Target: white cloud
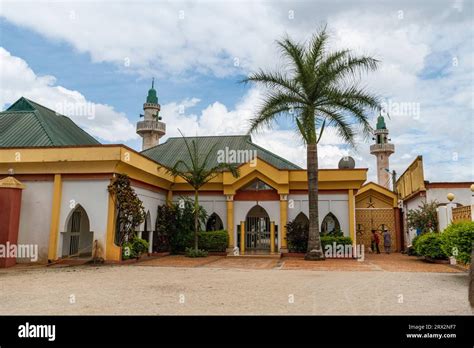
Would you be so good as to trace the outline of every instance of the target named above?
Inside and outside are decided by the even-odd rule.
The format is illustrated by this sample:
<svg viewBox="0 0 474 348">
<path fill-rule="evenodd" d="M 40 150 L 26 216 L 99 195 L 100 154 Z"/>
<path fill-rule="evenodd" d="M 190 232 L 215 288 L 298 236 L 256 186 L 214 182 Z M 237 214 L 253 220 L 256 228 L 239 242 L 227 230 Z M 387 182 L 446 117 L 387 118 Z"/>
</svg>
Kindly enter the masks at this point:
<svg viewBox="0 0 474 348">
<path fill-rule="evenodd" d="M 3 110 L 7 106 L 23 96 L 69 117 L 86 131 L 100 139 L 111 142 L 126 141 L 137 137 L 134 127 L 123 113 L 117 112 L 111 105 L 90 102 L 78 91 L 69 90 L 56 84 L 56 79 L 52 76 L 38 76 L 23 59 L 13 56 L 4 48 L 0 46 L 0 84 L 2 88 L 0 92 L 0 106 Z"/>
<path fill-rule="evenodd" d="M 333 37 L 333 47 L 347 47 L 376 56 L 382 61 L 379 70 L 364 80 L 371 90 L 396 103 L 418 103 L 420 115 L 393 115 L 387 122 L 397 152 L 391 158 L 391 166 L 400 174 L 417 154 L 425 156 L 425 174 L 428 180 L 473 180 L 472 81 L 473 77 L 472 20 L 472 2 L 463 2 L 460 10 L 445 2 L 408 1 L 404 2 L 348 2 L 292 2 L 234 1 L 222 3 L 211 1 L 148 2 L 142 1 L 47 2 L 47 6 L 27 1 L 4 1 L 0 14 L 10 22 L 33 30 L 49 38 L 66 42 L 78 51 L 88 53 L 94 62 L 111 62 L 122 70 L 145 76 L 156 74 L 167 77 L 180 78 L 199 73 L 218 77 L 246 73 L 260 67 L 269 68 L 277 62 L 274 41 L 286 33 L 299 40 L 306 39 L 321 22 L 327 22 Z M 246 132 L 248 119 L 258 104 L 260 92 L 253 87 L 232 109 L 218 101 L 202 106 L 194 98 L 163 104 L 161 112 L 167 125 L 169 135 L 176 136 L 178 127 L 188 135 L 241 134 Z M 332 131 L 325 134 L 320 147 L 321 167 L 335 167 L 340 156 L 349 154 L 355 157 L 357 166 L 370 166 L 369 179 L 375 179 L 375 158 L 369 154 L 368 143 L 360 142 L 356 151 L 346 149 Z M 272 133 L 260 133 L 253 137 L 257 143 L 301 165 L 305 164 L 304 148 L 292 131 L 276 127 Z M 57 93 L 70 95 L 54 87 L 54 78 L 46 76 L 39 77 L 27 71 L 8 82 L 19 91 L 32 78 L 42 87 L 45 103 Z M 129 136 L 136 134 L 130 125 L 120 131 Z M 190 114 L 185 108 L 201 106 L 200 111 Z M 101 123 L 96 123 L 95 134 L 108 131 L 101 129 Z"/>
</svg>

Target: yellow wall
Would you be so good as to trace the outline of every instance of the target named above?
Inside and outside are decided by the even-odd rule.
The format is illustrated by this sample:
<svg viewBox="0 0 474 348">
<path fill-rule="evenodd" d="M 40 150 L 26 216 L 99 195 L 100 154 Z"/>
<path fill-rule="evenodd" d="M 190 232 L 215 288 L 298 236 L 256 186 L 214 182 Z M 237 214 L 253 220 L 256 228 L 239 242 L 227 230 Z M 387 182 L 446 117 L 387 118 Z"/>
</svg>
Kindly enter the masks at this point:
<svg viewBox="0 0 474 348">
<path fill-rule="evenodd" d="M 404 173 L 400 177 L 397 181 L 396 185 L 397 189 L 400 199 L 404 200 L 421 191 L 426 191 L 424 180 L 423 161 L 422 156 L 418 156 L 410 165 Z"/>
<path fill-rule="evenodd" d="M 3 149 L 0 152 L 0 173 L 5 173 L 12 167 L 16 174 L 55 174 L 54 188 L 53 211 L 51 222 L 49 254 L 49 259 L 55 259 L 57 247 L 59 214 L 62 182 L 61 174 L 106 174 L 125 173 L 131 178 L 168 191 L 168 199 L 172 198 L 174 192 L 193 190 L 182 178 L 170 176 L 160 164 L 123 145 L 103 145 L 101 146 Z M 233 195 L 241 188 L 257 178 L 275 188 L 283 198 L 292 190 L 308 190 L 306 170 L 280 170 L 259 159 L 256 166 L 246 163 L 240 166 L 240 177 L 235 178 L 228 171 L 219 175 L 204 186 L 202 191 L 219 191 L 228 196 L 227 205 L 227 227 L 229 235 L 229 247 L 234 247 Z M 360 188 L 367 178 L 367 169 L 337 170 L 321 169 L 319 173 L 319 189 L 324 190 L 347 190 L 349 194 L 350 234 L 353 239 L 355 234 L 354 219 L 355 202 L 353 203 L 354 191 Z M 115 202 L 110 195 L 108 205 L 108 212 L 107 235 L 105 253 L 106 260 L 117 261 L 121 259 L 121 252 L 119 247 L 114 244 L 115 234 Z M 280 199 L 281 248 L 286 249 L 285 228 L 287 217 L 287 199 Z"/>
</svg>

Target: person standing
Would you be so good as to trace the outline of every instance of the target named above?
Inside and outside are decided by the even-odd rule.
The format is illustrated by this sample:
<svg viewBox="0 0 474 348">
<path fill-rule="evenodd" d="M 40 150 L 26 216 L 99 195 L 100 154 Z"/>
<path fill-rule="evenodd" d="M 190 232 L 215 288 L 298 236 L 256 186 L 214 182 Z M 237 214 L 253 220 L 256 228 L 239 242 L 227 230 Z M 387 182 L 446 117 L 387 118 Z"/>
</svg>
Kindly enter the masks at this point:
<svg viewBox="0 0 474 348">
<path fill-rule="evenodd" d="M 372 252 L 377 252 L 377 254 L 380 254 L 379 244 L 380 240 L 379 236 L 376 231 L 377 230 L 372 230 L 372 235 L 371 239 L 372 245 Z"/>
<path fill-rule="evenodd" d="M 384 230 L 383 236 L 384 242 L 384 247 L 386 254 L 390 254 L 391 246 L 391 237 L 390 233 L 386 227 Z"/>
</svg>

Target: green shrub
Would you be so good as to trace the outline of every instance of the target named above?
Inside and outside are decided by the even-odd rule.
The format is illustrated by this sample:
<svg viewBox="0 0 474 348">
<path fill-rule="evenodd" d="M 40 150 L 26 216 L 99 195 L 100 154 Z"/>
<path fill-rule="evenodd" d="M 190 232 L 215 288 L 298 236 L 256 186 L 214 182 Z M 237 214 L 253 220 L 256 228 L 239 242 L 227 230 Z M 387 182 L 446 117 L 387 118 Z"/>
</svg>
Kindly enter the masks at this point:
<svg viewBox="0 0 474 348">
<path fill-rule="evenodd" d="M 188 248 L 186 248 L 185 253 L 186 257 L 194 258 L 199 257 L 206 257 L 208 254 L 208 252 L 204 250 L 200 249 Z"/>
<path fill-rule="evenodd" d="M 445 259 L 447 256 L 440 246 L 442 246 L 442 242 L 440 233 L 427 233 L 420 235 L 416 241 L 416 245 L 415 250 L 417 255 L 431 258 L 432 259 Z"/>
<path fill-rule="evenodd" d="M 407 252 L 409 256 L 419 256 L 416 251 L 416 245 L 418 240 L 421 235 L 416 235 L 412 240 L 411 245 L 412 246 L 408 248 Z"/>
<path fill-rule="evenodd" d="M 136 258 L 140 256 L 140 254 L 148 252 L 149 244 L 146 240 L 139 238 L 136 235 L 131 242 L 127 242 L 123 243 L 122 248 L 122 259 L 124 260 L 129 259 Z"/>
<path fill-rule="evenodd" d="M 292 221 L 287 224 L 287 239 L 288 247 L 290 252 L 307 252 L 309 226 L 300 224 L 294 221 Z M 321 235 L 321 241 L 323 252 L 326 245 L 330 244 L 331 246 L 335 241 L 337 245 L 341 244 L 343 245 L 352 244 L 352 241 L 350 237 L 344 237 L 341 231 L 335 234 L 331 234 Z"/>
<path fill-rule="evenodd" d="M 327 245 L 333 245 L 334 241 L 337 245 L 343 244 L 341 245 L 352 245 L 352 239 L 349 237 L 337 236 L 327 235 L 323 235 L 322 237 L 321 235 L 321 240 L 323 251 L 324 252 L 326 244 Z"/>
<path fill-rule="evenodd" d="M 474 222 L 460 222 L 449 225 L 441 234 L 442 245 L 441 247 L 444 253 L 449 256 L 454 256 L 456 260 L 465 264 L 470 264 L 471 258 L 472 244 L 474 240 Z"/>
<path fill-rule="evenodd" d="M 293 220 L 286 225 L 287 229 L 287 242 L 288 248 L 290 252 L 307 252 L 308 236 L 309 228 L 307 224 L 301 224 Z"/>
<path fill-rule="evenodd" d="M 199 248 L 205 250 L 215 252 L 223 252 L 226 250 L 228 243 L 228 233 L 224 229 L 219 231 L 212 231 L 200 232 L 198 235 L 198 242 Z"/>
</svg>

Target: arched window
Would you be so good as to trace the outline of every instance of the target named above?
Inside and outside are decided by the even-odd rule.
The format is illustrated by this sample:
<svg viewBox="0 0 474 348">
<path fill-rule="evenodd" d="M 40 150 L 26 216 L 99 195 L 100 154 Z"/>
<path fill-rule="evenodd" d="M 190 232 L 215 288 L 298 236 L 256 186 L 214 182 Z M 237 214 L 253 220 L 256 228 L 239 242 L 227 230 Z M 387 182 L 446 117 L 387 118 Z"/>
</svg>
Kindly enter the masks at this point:
<svg viewBox="0 0 474 348">
<path fill-rule="evenodd" d="M 209 217 L 206 224 L 206 231 L 214 231 L 223 230 L 223 223 L 220 217 L 215 213 L 214 213 L 209 216 Z"/>
<path fill-rule="evenodd" d="M 295 217 L 294 222 L 295 223 L 299 224 L 302 228 L 307 229 L 309 225 L 309 220 L 307 216 L 302 212 L 301 212 Z"/>
<path fill-rule="evenodd" d="M 90 229 L 90 224 L 88 215 L 84 208 L 78 203 L 70 214 L 66 222 L 66 231 L 62 233 L 63 239 L 62 252 L 62 256 L 91 256 L 92 252 L 93 237 L 93 233 Z"/>
<path fill-rule="evenodd" d="M 323 220 L 321 228 L 321 233 L 327 235 L 325 234 L 338 235 L 342 235 L 342 233 L 340 229 L 340 225 L 338 220 L 335 215 L 330 212 L 330 213 L 327 214 Z"/>
</svg>

